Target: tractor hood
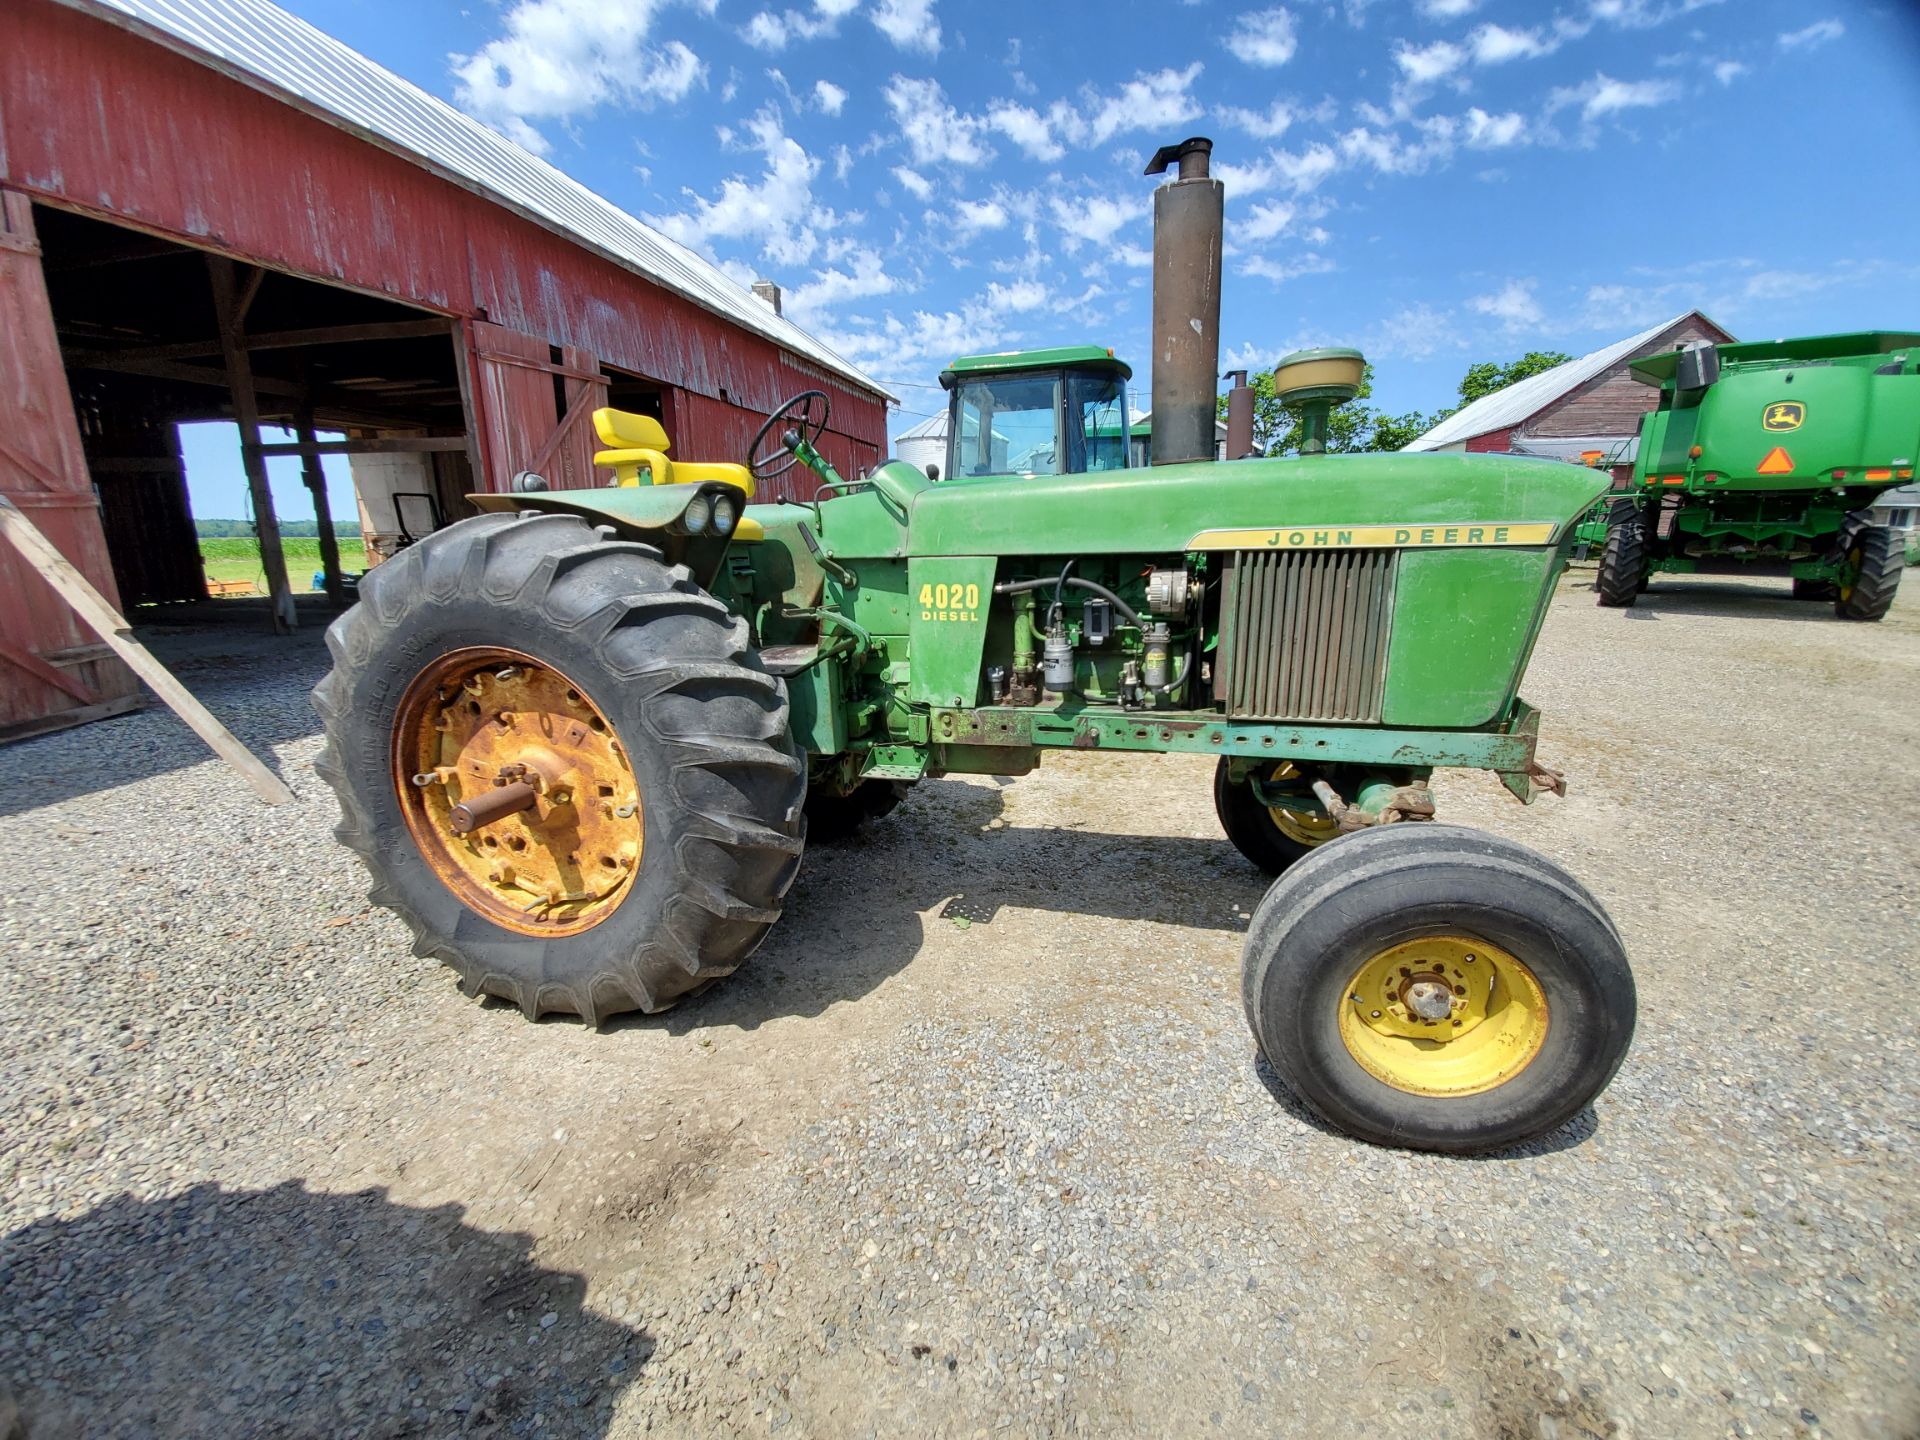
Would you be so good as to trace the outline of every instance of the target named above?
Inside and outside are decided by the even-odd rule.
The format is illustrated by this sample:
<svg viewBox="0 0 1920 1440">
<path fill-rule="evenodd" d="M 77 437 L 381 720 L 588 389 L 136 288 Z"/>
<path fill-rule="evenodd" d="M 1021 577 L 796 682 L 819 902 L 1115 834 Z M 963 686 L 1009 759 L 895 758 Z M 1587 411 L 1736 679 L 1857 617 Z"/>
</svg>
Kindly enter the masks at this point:
<svg viewBox="0 0 1920 1440">
<path fill-rule="evenodd" d="M 1320 545 L 1425 547 L 1554 544 L 1608 486 L 1608 473 L 1530 457 L 1396 453 L 1189 464 L 1063 476 L 953 478 L 911 496 L 907 553 L 914 556 L 1139 553 Z M 860 503 L 860 496 L 828 505 L 826 539 L 839 552 L 832 511 Z"/>
</svg>

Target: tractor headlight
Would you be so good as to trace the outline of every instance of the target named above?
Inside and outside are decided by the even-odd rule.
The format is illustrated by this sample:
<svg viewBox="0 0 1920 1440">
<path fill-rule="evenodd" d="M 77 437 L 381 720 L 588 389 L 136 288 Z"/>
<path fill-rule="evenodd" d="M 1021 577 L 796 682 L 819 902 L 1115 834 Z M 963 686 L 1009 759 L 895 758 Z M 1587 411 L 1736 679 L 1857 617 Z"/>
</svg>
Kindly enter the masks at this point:
<svg viewBox="0 0 1920 1440">
<path fill-rule="evenodd" d="M 712 498 L 705 492 L 698 494 L 691 500 L 683 514 L 683 525 L 688 534 L 700 534 L 706 529 L 712 516 Z"/>
<path fill-rule="evenodd" d="M 738 519 L 737 504 L 730 494 L 720 493 L 713 497 L 711 513 L 713 530 L 718 534 L 726 535 L 731 533 Z"/>
</svg>

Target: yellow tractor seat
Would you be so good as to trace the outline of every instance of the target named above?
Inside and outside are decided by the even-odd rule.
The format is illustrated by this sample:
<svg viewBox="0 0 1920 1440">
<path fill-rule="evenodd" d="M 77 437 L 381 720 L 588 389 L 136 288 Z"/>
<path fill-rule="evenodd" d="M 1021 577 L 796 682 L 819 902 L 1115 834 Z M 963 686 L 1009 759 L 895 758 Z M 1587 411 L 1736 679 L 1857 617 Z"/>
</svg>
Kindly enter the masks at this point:
<svg viewBox="0 0 1920 1440">
<path fill-rule="evenodd" d="M 639 486 L 639 472 L 645 469 L 655 485 L 715 482 L 737 486 L 751 500 L 755 487 L 752 475 L 746 466 L 721 462 L 670 461 L 665 453 L 672 443 L 660 423 L 652 417 L 611 408 L 595 409 L 591 418 L 600 441 L 609 448 L 594 453 L 594 465 L 613 469 L 618 486 Z"/>
</svg>

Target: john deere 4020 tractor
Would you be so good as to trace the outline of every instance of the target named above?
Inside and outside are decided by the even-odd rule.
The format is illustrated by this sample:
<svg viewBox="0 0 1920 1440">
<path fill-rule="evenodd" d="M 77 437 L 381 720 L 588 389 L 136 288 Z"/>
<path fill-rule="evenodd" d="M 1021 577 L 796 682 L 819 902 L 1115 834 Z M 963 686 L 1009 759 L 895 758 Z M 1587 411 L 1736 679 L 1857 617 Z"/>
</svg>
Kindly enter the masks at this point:
<svg viewBox="0 0 1920 1440">
<path fill-rule="evenodd" d="M 1632 365 L 1635 377 L 1661 388 L 1660 404 L 1643 419 L 1633 494 L 1613 501 L 1600 536 L 1591 521 L 1582 539 L 1604 540 L 1596 583 L 1600 605 L 1631 606 L 1653 573 L 1790 574 L 1795 598 L 1831 602 L 1840 618 L 1875 621 L 1886 616 L 1906 562 L 1902 538 L 1888 527 L 1872 525 L 1865 513 L 1883 491 L 1912 482 L 1920 435 L 1920 334 L 1872 332 L 1689 348 L 1648 357 Z"/>
<path fill-rule="evenodd" d="M 528 1015 L 662 1010 L 735 970 L 777 921 L 807 843 L 852 831 L 934 776 L 1027 773 L 1052 750 L 1213 756 L 1215 802 L 1228 837 L 1276 880 L 1255 913 L 1245 945 L 1243 998 L 1258 1047 L 1310 1104 L 1350 1133 L 1384 1143 L 1460 1151 L 1506 1145 L 1566 1122 L 1608 1083 L 1630 1043 L 1635 989 L 1619 936 L 1596 900 L 1563 868 L 1504 838 L 1431 822 L 1435 767 L 1491 770 L 1523 802 L 1559 779 L 1534 760 L 1538 715 L 1516 693 L 1554 584 L 1601 478 L 1556 462 L 1507 456 L 1373 455 L 1213 462 L 1213 358 L 1179 369 L 1178 346 L 1156 346 L 1154 465 L 1128 463 L 1124 362 L 1093 346 L 957 361 L 945 374 L 953 422 L 945 481 L 895 461 L 849 481 L 818 453 L 826 397 L 807 391 L 768 417 L 743 466 L 670 462 L 667 437 L 645 417 L 600 412 L 609 488 L 475 496 L 486 513 L 434 534 L 366 575 L 358 603 L 329 632 L 336 667 L 315 693 L 328 733 L 322 769 L 342 800 L 341 836 L 372 869 L 375 892 L 474 993 L 507 997 Z M 1220 191 L 1188 146 L 1156 201 L 1163 262 L 1175 204 L 1211 210 L 1216 278 Z M 752 504 L 757 482 L 784 472 L 814 476 L 815 501 Z"/>
</svg>

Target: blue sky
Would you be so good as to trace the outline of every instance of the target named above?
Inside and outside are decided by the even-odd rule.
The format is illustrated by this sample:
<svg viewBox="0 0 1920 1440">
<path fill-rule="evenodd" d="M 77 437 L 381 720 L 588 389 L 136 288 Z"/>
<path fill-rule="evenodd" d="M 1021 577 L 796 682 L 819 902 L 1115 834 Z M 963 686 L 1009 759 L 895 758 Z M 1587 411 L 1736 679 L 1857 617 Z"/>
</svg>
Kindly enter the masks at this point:
<svg viewBox="0 0 1920 1440">
<path fill-rule="evenodd" d="M 939 405 L 935 372 L 958 353 L 1085 340 L 1117 347 L 1146 396 L 1152 185 L 1139 171 L 1157 144 L 1208 133 L 1229 195 L 1223 360 L 1261 365 L 1302 344 L 1358 344 L 1377 365 L 1376 402 L 1395 410 L 1443 407 L 1469 364 L 1549 347 L 1581 353 L 1696 305 L 1741 337 L 1920 326 L 1916 166 L 1920 145 L 1920 21 L 1902 0 L 1559 0 L 1328 0 L 1289 4 L 959 3 L 944 0 L 526 0 L 463 6 L 431 0 L 290 0 L 301 16 L 494 126 L 747 281 L 763 274 L 783 285 L 791 315 L 902 397 L 896 433 Z"/>
</svg>

